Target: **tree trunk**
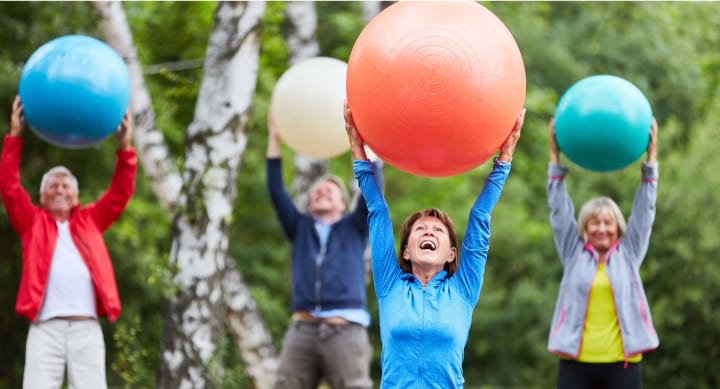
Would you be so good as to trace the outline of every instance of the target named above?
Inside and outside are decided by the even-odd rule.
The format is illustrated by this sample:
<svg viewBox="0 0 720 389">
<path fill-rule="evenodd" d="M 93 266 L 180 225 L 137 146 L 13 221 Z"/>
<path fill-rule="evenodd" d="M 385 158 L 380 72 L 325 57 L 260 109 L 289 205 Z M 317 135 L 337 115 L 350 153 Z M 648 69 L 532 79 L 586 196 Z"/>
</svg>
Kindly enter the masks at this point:
<svg viewBox="0 0 720 389">
<path fill-rule="evenodd" d="M 172 213 L 176 210 L 183 182 L 179 172 L 173 163 L 161 131 L 155 127 L 151 98 L 147 90 L 130 29 L 121 4 L 117 2 L 94 2 L 93 4 L 99 17 L 101 30 L 105 39 L 125 60 L 130 70 L 132 86 L 131 110 L 135 121 L 134 140 L 143 167 L 150 180 L 153 189 L 162 206 Z M 222 293 L 226 311 L 225 323 L 236 340 L 248 374 L 253 382 L 253 387 L 261 389 L 270 388 L 274 380 L 277 362 L 277 358 L 269 332 L 260 318 L 256 305 L 236 268 L 233 258 L 225 257 L 225 268 L 222 274 Z M 250 16 L 254 17 L 264 12 L 255 5 L 256 10 L 248 10 Z M 165 327 L 183 325 L 183 321 L 167 322 Z M 252 79 L 255 79 L 257 67 L 250 66 Z M 252 19 L 243 22 L 243 28 L 247 24 L 254 25 Z M 228 70 L 237 71 L 236 66 L 224 66 Z M 240 42 L 242 37 L 232 38 Z M 218 12 L 224 9 L 233 9 L 219 7 Z M 245 143 L 244 136 L 242 142 L 242 150 Z M 166 378 L 158 381 L 166 382 Z"/>
<path fill-rule="evenodd" d="M 115 49 L 124 59 L 129 69 L 131 80 L 131 95 L 130 108 L 132 113 L 134 124 L 133 138 L 143 170 L 148 177 L 154 192 L 161 205 L 172 213 L 175 209 L 182 184 L 182 179 L 177 168 L 172 162 L 169 150 L 165 143 L 162 131 L 155 127 L 155 114 L 152 108 L 151 98 L 147 89 L 128 22 L 120 2 L 101 2 L 92 2 L 99 19 L 99 25 L 105 41 Z"/>
<path fill-rule="evenodd" d="M 210 370 L 208 365 L 216 350 L 216 342 L 222 333 L 226 311 L 222 282 L 227 266 L 228 239 L 239 167 L 247 142 L 246 130 L 257 77 L 260 41 L 258 29 L 265 6 L 264 2 L 220 2 L 216 11 L 205 61 L 204 71 L 193 121 L 187 130 L 183 180 L 184 184 L 179 203 L 179 211 L 174 221 L 170 263 L 176 270 L 173 278 L 179 287 L 177 294 L 170 299 L 167 306 L 158 385 L 162 388 L 209 388 L 222 372 Z"/>
<path fill-rule="evenodd" d="M 225 305 L 227 306 L 226 325 L 233 335 L 243 361 L 247 375 L 252 379 L 253 383 L 252 387 L 259 389 L 271 389 L 276 378 L 278 363 L 278 356 L 271 337 L 257 309 L 256 304 L 240 273 L 235 267 L 235 261 L 232 259 L 227 262 L 227 267 L 222 281 L 224 293 Z"/>
</svg>

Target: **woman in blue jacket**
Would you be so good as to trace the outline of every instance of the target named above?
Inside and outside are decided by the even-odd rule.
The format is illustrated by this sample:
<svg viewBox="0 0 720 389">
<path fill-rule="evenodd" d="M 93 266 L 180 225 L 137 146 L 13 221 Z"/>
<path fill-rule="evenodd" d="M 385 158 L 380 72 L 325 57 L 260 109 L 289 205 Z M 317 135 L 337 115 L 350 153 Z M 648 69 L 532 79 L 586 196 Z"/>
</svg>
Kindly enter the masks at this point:
<svg viewBox="0 0 720 389">
<path fill-rule="evenodd" d="M 520 114 L 515 125 L 494 161 L 494 167 L 470 212 L 467 230 L 462 246 L 458 245 L 452 221 L 444 212 L 434 208 L 418 211 L 408 217 L 401 228 L 399 256 L 395 252 L 395 240 L 387 203 L 374 179 L 374 170 L 365 153 L 364 142 L 356 130 L 349 107 L 345 106 L 346 127 L 352 151 L 355 175 L 369 210 L 368 221 L 374 286 L 379 305 L 379 322 L 382 347 L 380 388 L 462 388 L 464 384 L 462 363 L 472 317 L 472 312 L 479 298 L 489 245 L 491 212 L 498 199 L 509 172 L 513 153 L 519 139 L 525 111 Z"/>
<path fill-rule="evenodd" d="M 657 123 L 653 119 L 650 131 L 650 140 L 647 150 L 647 160 L 642 166 L 642 181 L 634 199 L 631 216 L 627 224 L 617 204 L 609 197 L 597 197 L 583 204 L 576 222 L 573 204 L 566 190 L 564 182 L 568 169 L 559 165 L 560 151 L 555 140 L 553 122 L 550 122 L 550 157 L 547 193 L 550 210 L 550 219 L 556 247 L 563 267 L 563 275 L 549 335 L 548 349 L 561 357 L 558 373 L 557 389 L 612 388 L 637 389 L 642 387 L 640 364 L 642 353 L 658 348 L 659 341 L 652 320 L 639 272 L 648 248 L 655 211 L 658 173 L 657 158 Z"/>
</svg>

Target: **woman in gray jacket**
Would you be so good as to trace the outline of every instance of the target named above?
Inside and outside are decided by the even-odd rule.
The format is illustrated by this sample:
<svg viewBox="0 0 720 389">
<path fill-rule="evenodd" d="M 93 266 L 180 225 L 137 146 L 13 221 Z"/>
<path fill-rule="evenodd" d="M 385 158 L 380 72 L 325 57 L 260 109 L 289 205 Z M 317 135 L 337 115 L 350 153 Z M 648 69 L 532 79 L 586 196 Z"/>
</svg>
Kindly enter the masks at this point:
<svg viewBox="0 0 720 389">
<path fill-rule="evenodd" d="M 630 218 L 627 224 L 617 204 L 609 197 L 597 197 L 586 202 L 582 207 L 576 222 L 573 204 L 563 181 L 569 169 L 559 165 L 560 151 L 555 140 L 554 121 L 550 121 L 550 157 L 547 193 L 555 244 L 563 267 L 563 276 L 549 334 L 548 349 L 562 358 L 559 363 L 557 389 L 611 388 L 640 389 L 642 385 L 640 365 L 643 353 L 657 348 L 660 342 L 654 328 L 639 270 L 647 251 L 655 214 L 658 172 L 657 157 L 657 123 L 653 118 L 647 152 L 647 161 L 642 164 L 642 181 L 634 199 Z"/>
</svg>

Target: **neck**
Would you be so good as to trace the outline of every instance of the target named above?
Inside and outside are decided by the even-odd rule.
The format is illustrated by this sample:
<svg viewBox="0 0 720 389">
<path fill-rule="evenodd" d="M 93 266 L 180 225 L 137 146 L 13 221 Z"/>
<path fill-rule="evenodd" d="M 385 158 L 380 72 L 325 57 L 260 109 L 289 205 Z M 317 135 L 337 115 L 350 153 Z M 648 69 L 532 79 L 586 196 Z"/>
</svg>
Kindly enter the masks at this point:
<svg viewBox="0 0 720 389">
<path fill-rule="evenodd" d="M 595 249 L 598 253 L 598 257 L 599 261 L 603 263 L 606 262 L 607 258 L 608 250 L 599 250 Z"/>
<path fill-rule="evenodd" d="M 434 277 L 444 268 L 440 267 L 439 269 L 428 269 L 430 270 L 417 269 L 417 267 L 414 263 L 413 268 L 413 274 L 421 283 L 425 288 L 430 281 Z"/>
<path fill-rule="evenodd" d="M 338 212 L 316 212 L 311 215 L 325 224 L 331 224 L 341 219 L 343 214 Z"/>
<path fill-rule="evenodd" d="M 60 222 L 64 222 L 68 220 L 70 216 L 70 213 L 68 212 L 64 212 L 62 213 L 52 213 L 56 221 Z"/>
</svg>

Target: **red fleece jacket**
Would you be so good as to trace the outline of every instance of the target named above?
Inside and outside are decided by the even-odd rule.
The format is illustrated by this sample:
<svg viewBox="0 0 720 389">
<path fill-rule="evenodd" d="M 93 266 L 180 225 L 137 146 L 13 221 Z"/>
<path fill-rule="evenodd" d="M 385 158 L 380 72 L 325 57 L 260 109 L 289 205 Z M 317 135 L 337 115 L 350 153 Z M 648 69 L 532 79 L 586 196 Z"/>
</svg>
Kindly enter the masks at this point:
<svg viewBox="0 0 720 389">
<path fill-rule="evenodd" d="M 5 136 L 0 159 L 0 194 L 10 221 L 21 239 L 23 264 L 20 284 L 16 301 L 16 312 L 32 320 L 36 320 L 44 297 L 52 258 L 58 234 L 55 218 L 41 206 L 33 204 L 31 198 L 20 182 L 19 166 L 23 141 L 21 137 Z M 112 263 L 103 238 L 102 233 L 122 214 L 134 191 L 137 160 L 135 149 L 118 150 L 115 169 L 110 186 L 97 201 L 90 204 L 77 206 L 72 210 L 69 222 L 71 236 L 87 267 L 91 276 L 97 297 L 97 311 L 99 316 L 106 316 L 111 323 L 119 317 L 121 306 Z"/>
</svg>

